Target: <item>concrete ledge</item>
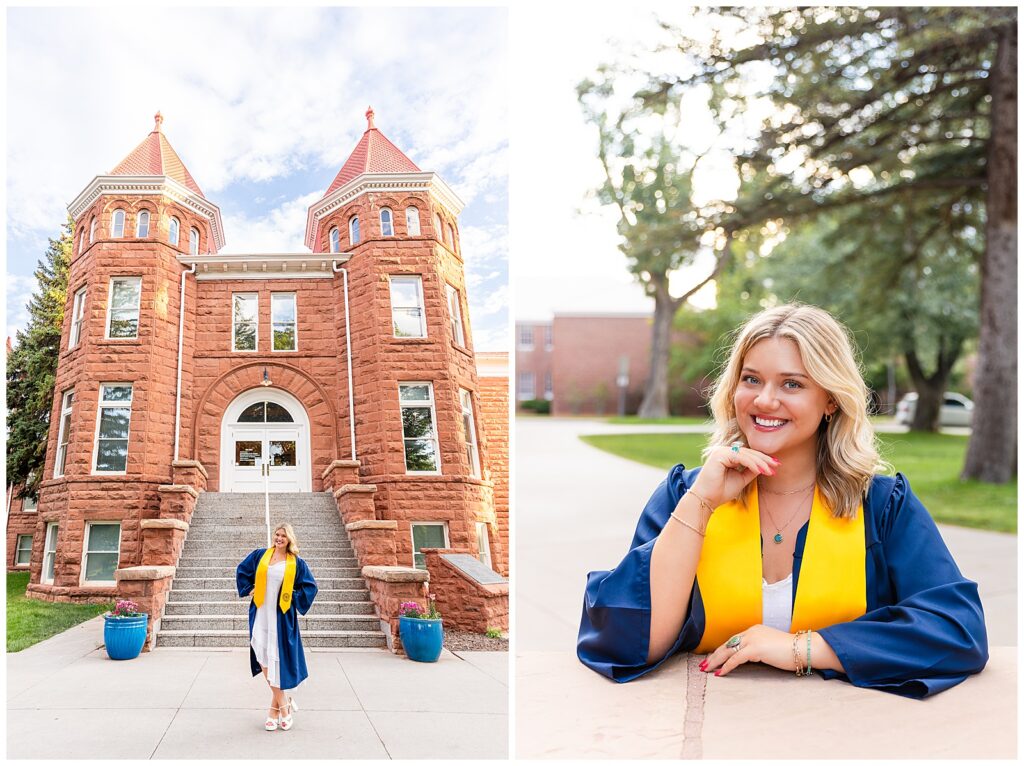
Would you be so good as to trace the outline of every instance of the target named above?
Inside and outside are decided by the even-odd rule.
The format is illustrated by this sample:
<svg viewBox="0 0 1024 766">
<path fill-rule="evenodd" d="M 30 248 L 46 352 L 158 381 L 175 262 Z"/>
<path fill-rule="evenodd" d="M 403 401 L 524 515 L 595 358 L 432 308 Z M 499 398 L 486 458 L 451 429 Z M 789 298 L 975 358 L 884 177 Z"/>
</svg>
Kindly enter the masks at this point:
<svg viewBox="0 0 1024 766">
<path fill-rule="evenodd" d="M 208 478 L 208 473 L 204 466 L 199 461 L 193 460 L 177 460 L 172 462 L 172 468 L 195 468 L 206 478 Z"/>
<path fill-rule="evenodd" d="M 378 529 L 393 530 L 397 529 L 397 521 L 391 520 L 363 520 L 349 523 L 345 525 L 346 531 L 350 533 L 354 531 L 365 529 Z"/>
<path fill-rule="evenodd" d="M 337 498 L 347 494 L 355 494 L 359 493 L 364 494 L 371 494 L 375 493 L 377 489 L 376 485 L 370 484 L 366 485 L 346 484 L 334 491 L 334 497 Z"/>
<path fill-rule="evenodd" d="M 194 498 L 198 498 L 199 493 L 196 489 L 189 485 L 180 485 L 172 484 L 170 485 L 162 485 L 158 486 L 158 491 L 164 493 L 184 493 L 192 495 Z"/>
<path fill-rule="evenodd" d="M 340 467 L 343 468 L 359 468 L 361 464 L 359 460 L 333 460 L 322 473 L 321 479 L 326 478 L 329 473 L 336 468 Z"/>
<path fill-rule="evenodd" d="M 410 567 L 392 566 L 364 566 L 362 570 L 362 577 L 379 580 L 386 582 L 429 582 L 429 575 L 427 571 Z"/>
<path fill-rule="evenodd" d="M 190 525 L 182 520 L 174 519 L 145 519 L 140 522 L 141 529 L 176 529 L 184 531 L 188 531 Z"/>
<path fill-rule="evenodd" d="M 123 580 L 158 580 L 174 576 L 176 569 L 174 566 L 138 566 L 119 569 L 115 571 L 115 579 L 118 583 Z"/>
</svg>

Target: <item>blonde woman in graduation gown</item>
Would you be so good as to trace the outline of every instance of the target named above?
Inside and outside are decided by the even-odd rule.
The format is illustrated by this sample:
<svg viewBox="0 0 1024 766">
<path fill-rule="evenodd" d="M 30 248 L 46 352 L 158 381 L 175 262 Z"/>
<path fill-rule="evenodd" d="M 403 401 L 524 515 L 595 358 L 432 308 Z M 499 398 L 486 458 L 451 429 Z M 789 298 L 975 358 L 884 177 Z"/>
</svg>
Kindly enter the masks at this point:
<svg viewBox="0 0 1024 766">
<path fill-rule="evenodd" d="M 674 467 L 646 504 L 627 555 L 614 570 L 589 573 L 578 643 L 578 657 L 588 668 L 621 683 L 648 673 L 678 651 L 706 655 L 700 669 L 724 678 L 747 662 L 759 662 L 803 675 L 811 673 L 918 699 L 944 691 L 983 669 L 988 658 L 987 635 L 977 584 L 962 576 L 931 517 L 904 475 L 884 476 L 867 410 L 868 392 L 859 371 L 847 331 L 827 311 L 795 303 L 760 312 L 740 329 L 710 402 L 716 426 L 700 468 Z"/>
<path fill-rule="evenodd" d="M 284 692 L 295 688 L 308 676 L 297 618 L 309 610 L 317 593 L 317 585 L 305 561 L 298 556 L 299 547 L 291 524 L 281 524 L 274 530 L 271 548 L 256 549 L 239 564 L 236 571 L 237 590 L 240 596 L 252 595 L 249 609 L 250 663 L 253 676 L 263 673 L 272 690 L 272 699 L 264 728 L 270 732 L 278 728 L 286 731 L 293 727 L 293 712 L 298 709 L 293 698 Z"/>
</svg>

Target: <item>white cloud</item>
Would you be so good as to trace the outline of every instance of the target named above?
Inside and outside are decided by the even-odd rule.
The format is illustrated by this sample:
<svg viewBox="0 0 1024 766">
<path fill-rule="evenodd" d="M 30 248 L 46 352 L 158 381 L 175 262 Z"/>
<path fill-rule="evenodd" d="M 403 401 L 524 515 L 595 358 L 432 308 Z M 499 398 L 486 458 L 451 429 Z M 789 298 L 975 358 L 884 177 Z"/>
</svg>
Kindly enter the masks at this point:
<svg viewBox="0 0 1024 766">
<path fill-rule="evenodd" d="M 8 319 L 6 333 L 14 342 L 17 331 L 24 330 L 28 323 L 30 317 L 28 309 L 28 304 L 33 294 L 39 288 L 35 276 L 29 276 L 7 273 L 6 278 L 6 292 Z"/>
<path fill-rule="evenodd" d="M 286 201 L 270 212 L 251 217 L 242 211 L 224 213 L 224 226 L 230 237 L 222 253 L 293 253 L 309 251 L 304 242 L 304 237 L 308 208 L 322 197 L 322 192 L 317 191 Z"/>
</svg>

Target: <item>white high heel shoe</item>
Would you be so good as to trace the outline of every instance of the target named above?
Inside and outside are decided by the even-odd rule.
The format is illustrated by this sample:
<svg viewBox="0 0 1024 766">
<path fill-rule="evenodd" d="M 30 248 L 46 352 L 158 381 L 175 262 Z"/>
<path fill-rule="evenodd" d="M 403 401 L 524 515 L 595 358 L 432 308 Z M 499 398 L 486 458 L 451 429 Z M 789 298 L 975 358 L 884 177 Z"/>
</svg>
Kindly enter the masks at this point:
<svg viewBox="0 0 1024 766">
<path fill-rule="evenodd" d="M 277 718 L 272 718 L 268 716 L 265 722 L 265 731 L 273 731 L 277 729 L 279 725 L 280 716 Z M 273 706 L 271 709 L 280 711 L 279 707 Z"/>
<path fill-rule="evenodd" d="M 284 732 L 289 730 L 294 726 L 293 713 L 299 709 L 297 704 L 293 698 L 289 695 L 287 704 L 283 707 L 288 710 L 288 715 L 279 718 L 279 726 Z"/>
</svg>

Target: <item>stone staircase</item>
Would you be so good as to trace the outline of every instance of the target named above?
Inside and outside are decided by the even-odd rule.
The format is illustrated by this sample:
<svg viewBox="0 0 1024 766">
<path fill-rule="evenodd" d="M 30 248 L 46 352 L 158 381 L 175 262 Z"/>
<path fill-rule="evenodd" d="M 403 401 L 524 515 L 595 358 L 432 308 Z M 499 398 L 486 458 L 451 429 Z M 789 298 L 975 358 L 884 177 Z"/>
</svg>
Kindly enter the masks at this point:
<svg viewBox="0 0 1024 766">
<path fill-rule="evenodd" d="M 234 573 L 239 562 L 255 548 L 267 547 L 263 493 L 205 493 L 199 496 L 156 638 L 157 647 L 244 647 L 249 645 L 248 618 L 249 597 L 237 596 Z M 285 521 L 293 525 L 300 547 L 300 554 L 309 566 L 318 584 L 318 593 L 309 612 L 298 619 L 304 647 L 386 647 L 386 640 L 331 493 L 284 493 L 270 495 L 270 525 Z"/>
</svg>

